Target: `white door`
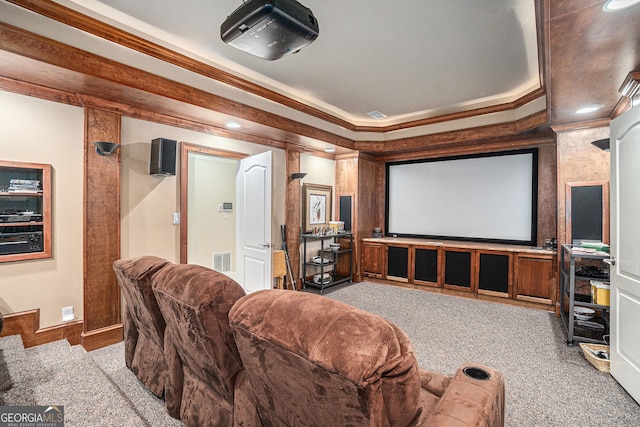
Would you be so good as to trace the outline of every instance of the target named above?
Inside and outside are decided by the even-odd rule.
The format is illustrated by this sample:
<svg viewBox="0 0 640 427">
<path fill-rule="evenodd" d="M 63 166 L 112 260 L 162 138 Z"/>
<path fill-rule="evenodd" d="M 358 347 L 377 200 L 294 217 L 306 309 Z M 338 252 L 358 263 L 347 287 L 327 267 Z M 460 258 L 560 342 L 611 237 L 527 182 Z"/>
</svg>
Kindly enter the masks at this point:
<svg viewBox="0 0 640 427">
<path fill-rule="evenodd" d="M 238 171 L 236 177 L 236 191 L 237 213 L 236 226 L 237 252 L 237 280 L 244 288 L 247 293 L 272 287 L 271 218 L 272 160 L 271 151 L 263 153 L 243 159 L 239 163 Z"/>
<path fill-rule="evenodd" d="M 636 107 L 612 121 L 611 126 L 611 255 L 612 259 L 611 278 L 611 373 L 614 377 L 636 401 L 640 402 L 640 204 L 640 107 Z"/>
</svg>

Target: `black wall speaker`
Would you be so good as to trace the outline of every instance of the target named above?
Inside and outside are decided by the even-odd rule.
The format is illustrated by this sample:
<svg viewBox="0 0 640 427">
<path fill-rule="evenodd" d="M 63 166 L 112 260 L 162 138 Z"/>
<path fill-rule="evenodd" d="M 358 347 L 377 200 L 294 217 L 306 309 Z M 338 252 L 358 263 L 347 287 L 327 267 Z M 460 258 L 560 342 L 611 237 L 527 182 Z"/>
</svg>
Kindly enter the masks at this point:
<svg viewBox="0 0 640 427">
<path fill-rule="evenodd" d="M 176 171 L 176 147 L 177 141 L 164 138 L 158 138 L 153 140 L 152 141 L 151 149 L 150 174 L 153 175 L 166 176 L 175 175 Z"/>
</svg>

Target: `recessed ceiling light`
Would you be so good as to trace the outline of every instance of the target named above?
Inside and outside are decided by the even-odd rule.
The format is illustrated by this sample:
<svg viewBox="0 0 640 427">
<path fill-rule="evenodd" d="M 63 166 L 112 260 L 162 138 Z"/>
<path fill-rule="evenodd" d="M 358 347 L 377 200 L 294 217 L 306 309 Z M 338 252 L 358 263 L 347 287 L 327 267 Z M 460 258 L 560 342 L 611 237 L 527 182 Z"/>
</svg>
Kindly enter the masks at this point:
<svg viewBox="0 0 640 427">
<path fill-rule="evenodd" d="M 622 10 L 632 6 L 640 1 L 640 0 L 607 0 L 603 6 L 603 10 L 606 12 L 614 12 Z"/>
<path fill-rule="evenodd" d="M 337 150 L 333 147 L 328 147 L 324 149 L 325 152 L 329 153 L 333 153 Z"/>
<path fill-rule="evenodd" d="M 226 123 L 226 127 L 230 129 L 236 129 L 241 128 L 241 126 L 240 124 L 236 122 L 231 121 Z"/>
<path fill-rule="evenodd" d="M 592 106 L 588 106 L 581 108 L 576 111 L 576 114 L 585 114 L 590 113 L 596 111 L 601 108 L 601 105 L 590 105 Z"/>
<path fill-rule="evenodd" d="M 366 114 L 375 119 L 382 119 L 387 117 L 387 116 L 379 111 L 371 111 L 367 113 Z"/>
</svg>

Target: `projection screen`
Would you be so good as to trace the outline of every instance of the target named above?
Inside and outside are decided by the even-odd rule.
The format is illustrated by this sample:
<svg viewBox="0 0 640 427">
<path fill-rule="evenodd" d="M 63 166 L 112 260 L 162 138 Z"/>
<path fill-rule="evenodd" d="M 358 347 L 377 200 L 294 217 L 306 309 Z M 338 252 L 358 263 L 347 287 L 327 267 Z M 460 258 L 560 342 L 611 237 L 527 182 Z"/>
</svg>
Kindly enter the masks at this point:
<svg viewBox="0 0 640 427">
<path fill-rule="evenodd" d="M 392 236 L 419 237 L 535 245 L 536 241 L 537 185 L 537 149 L 522 150 L 478 155 L 386 163 L 386 234 Z"/>
</svg>

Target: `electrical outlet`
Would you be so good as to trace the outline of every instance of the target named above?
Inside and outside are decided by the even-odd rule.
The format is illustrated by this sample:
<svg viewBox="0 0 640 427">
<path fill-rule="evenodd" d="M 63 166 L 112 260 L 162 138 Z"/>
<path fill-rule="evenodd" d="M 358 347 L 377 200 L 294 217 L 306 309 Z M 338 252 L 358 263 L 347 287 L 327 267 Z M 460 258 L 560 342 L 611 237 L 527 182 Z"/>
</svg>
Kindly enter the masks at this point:
<svg viewBox="0 0 640 427">
<path fill-rule="evenodd" d="M 62 310 L 62 320 L 63 322 L 67 321 L 71 321 L 75 319 L 74 313 L 74 309 L 73 305 L 68 307 L 63 307 Z"/>
</svg>

